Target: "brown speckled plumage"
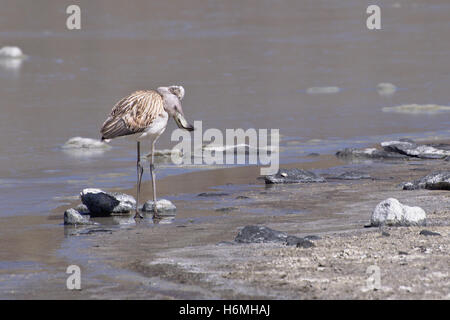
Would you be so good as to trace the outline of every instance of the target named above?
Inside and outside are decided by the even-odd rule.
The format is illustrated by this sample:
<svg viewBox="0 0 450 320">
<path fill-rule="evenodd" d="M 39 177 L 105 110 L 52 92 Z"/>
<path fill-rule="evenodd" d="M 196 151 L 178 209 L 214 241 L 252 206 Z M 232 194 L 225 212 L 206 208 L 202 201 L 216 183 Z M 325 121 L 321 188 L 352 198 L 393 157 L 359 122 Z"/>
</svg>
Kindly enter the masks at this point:
<svg viewBox="0 0 450 320">
<path fill-rule="evenodd" d="M 157 117 L 164 112 L 164 103 L 163 98 L 157 91 L 151 90 L 141 90 L 133 93 L 117 102 L 113 109 L 101 128 L 102 140 L 107 139 L 112 139 L 120 136 L 124 136 L 139 133 L 148 128 Z"/>
</svg>

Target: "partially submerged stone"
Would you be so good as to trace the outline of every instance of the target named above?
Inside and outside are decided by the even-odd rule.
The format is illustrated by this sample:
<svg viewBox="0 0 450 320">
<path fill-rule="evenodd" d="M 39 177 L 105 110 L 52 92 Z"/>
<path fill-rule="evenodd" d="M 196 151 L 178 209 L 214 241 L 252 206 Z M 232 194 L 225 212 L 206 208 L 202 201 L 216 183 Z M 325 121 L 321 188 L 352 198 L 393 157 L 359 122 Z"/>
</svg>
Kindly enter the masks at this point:
<svg viewBox="0 0 450 320">
<path fill-rule="evenodd" d="M 376 207 L 372 214 L 371 219 L 371 226 L 380 226 L 384 225 L 393 226 L 401 226 L 422 225 L 426 225 L 426 213 L 422 208 L 418 207 L 411 207 L 401 204 L 398 200 L 393 198 L 389 198 L 379 203 Z"/>
<path fill-rule="evenodd" d="M 429 174 L 419 179 L 414 181 L 401 184 L 402 189 L 405 190 L 427 189 L 432 190 L 450 190 L 450 171 L 438 171 Z"/>
<path fill-rule="evenodd" d="M 379 83 L 377 86 L 377 91 L 379 95 L 384 96 L 390 96 L 394 94 L 396 92 L 397 88 L 394 84 L 390 83 Z"/>
<path fill-rule="evenodd" d="M 313 172 L 300 169 L 295 168 L 291 169 L 281 169 L 274 175 L 265 176 L 264 178 L 266 184 L 279 184 L 302 183 L 323 182 L 327 182 L 324 178 L 318 175 Z"/>
<path fill-rule="evenodd" d="M 419 145 L 413 142 L 407 141 L 388 141 L 380 143 L 386 152 L 394 152 L 411 157 L 414 157 L 426 159 L 440 159 L 450 156 L 450 150 L 440 149 L 430 145 Z"/>
<path fill-rule="evenodd" d="M 15 46 L 5 46 L 0 49 L 0 58 L 19 59 L 25 58 L 27 56 L 25 56 L 20 48 Z"/>
<path fill-rule="evenodd" d="M 109 193 L 100 189 L 88 188 L 83 190 L 80 194 L 81 200 L 83 204 L 87 207 L 89 211 L 92 216 L 108 216 L 116 214 L 127 214 L 134 210 L 136 205 L 136 200 L 131 196 L 126 194 L 120 193 Z"/>
<path fill-rule="evenodd" d="M 78 211 L 72 208 L 70 208 L 64 212 L 64 224 L 67 225 L 90 225 L 94 223 L 89 220 L 89 216 L 85 216 L 81 215 Z"/>
<path fill-rule="evenodd" d="M 176 206 L 170 201 L 166 199 L 160 199 L 156 201 L 156 208 L 158 212 L 171 212 L 176 211 Z M 154 212 L 155 205 L 153 200 L 148 200 L 144 205 L 142 209 L 145 212 Z"/>
</svg>

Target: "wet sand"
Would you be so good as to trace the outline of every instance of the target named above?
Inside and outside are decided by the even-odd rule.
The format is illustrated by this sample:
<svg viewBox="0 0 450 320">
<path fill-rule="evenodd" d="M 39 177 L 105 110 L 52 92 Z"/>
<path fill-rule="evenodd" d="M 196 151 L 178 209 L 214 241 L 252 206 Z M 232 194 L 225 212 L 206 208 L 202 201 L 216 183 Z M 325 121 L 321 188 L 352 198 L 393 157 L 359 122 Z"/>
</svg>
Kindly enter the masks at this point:
<svg viewBox="0 0 450 320">
<path fill-rule="evenodd" d="M 323 183 L 267 186 L 257 179 L 259 172 L 257 167 L 223 169 L 192 173 L 164 178 L 157 182 L 163 196 L 186 193 L 186 187 L 192 193 L 221 191 L 229 194 L 219 197 L 180 197 L 174 201 L 177 206 L 177 215 L 173 223 L 153 225 L 149 219 L 136 225 L 114 226 L 99 218 L 103 225 L 89 229 L 65 227 L 66 237 L 54 275 L 46 278 L 45 285 L 34 291 L 17 288 L 5 296 L 9 298 L 24 298 L 171 299 L 227 299 L 231 298 L 298 299 L 448 299 L 449 225 L 448 191 L 432 191 L 426 190 L 404 191 L 397 187 L 399 183 L 421 177 L 434 170 L 450 168 L 450 163 L 440 160 L 415 160 L 391 162 L 369 162 L 346 164 L 332 156 L 320 156 L 311 162 L 289 165 L 325 172 L 337 172 L 356 169 L 370 174 L 372 178 L 358 181 L 334 181 Z M 365 228 L 377 203 L 391 196 L 408 205 L 421 207 L 428 213 L 428 225 L 424 227 L 383 228 L 391 236 L 385 237 L 378 228 Z M 287 247 L 276 244 L 237 245 L 232 242 L 240 229 L 249 224 L 262 225 L 297 236 L 318 235 L 322 238 L 314 241 L 315 247 L 306 249 Z M 82 272 L 82 290 L 74 292 L 65 288 L 65 268 L 69 263 L 80 265 Z M 381 269 L 381 288 L 377 290 L 366 290 L 366 269 L 376 264 Z M 423 229 L 439 232 L 441 237 L 427 237 L 418 234 Z M 49 238 L 48 242 L 57 247 L 61 239 Z M 149 186 L 147 182 L 144 186 L 145 198 L 150 197 Z M 55 214 L 48 218 L 55 222 L 62 216 Z M 236 209 L 229 211 L 214 210 L 231 206 Z M 37 279 L 32 289 L 43 280 Z M 134 190 L 120 190 L 132 194 Z M 240 195 L 248 198 L 236 199 Z"/>
</svg>

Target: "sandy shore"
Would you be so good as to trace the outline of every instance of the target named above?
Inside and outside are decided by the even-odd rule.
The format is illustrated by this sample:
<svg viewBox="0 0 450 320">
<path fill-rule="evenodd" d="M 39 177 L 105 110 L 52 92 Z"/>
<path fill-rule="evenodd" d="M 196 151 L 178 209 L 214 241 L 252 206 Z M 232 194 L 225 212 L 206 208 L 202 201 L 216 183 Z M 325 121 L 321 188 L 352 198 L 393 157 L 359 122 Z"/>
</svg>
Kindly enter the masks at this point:
<svg viewBox="0 0 450 320">
<path fill-rule="evenodd" d="M 47 279 L 45 287 L 35 291 L 16 290 L 7 297 L 22 298 L 179 299 L 247 299 L 449 299 L 449 218 L 448 191 L 434 191 L 426 190 L 404 191 L 397 187 L 399 183 L 421 177 L 434 170 L 449 169 L 450 163 L 440 160 L 427 160 L 347 164 L 331 156 L 320 156 L 309 162 L 285 166 L 319 170 L 323 174 L 356 169 L 369 174 L 372 179 L 334 181 L 323 183 L 267 186 L 258 179 L 258 169 L 254 167 L 212 170 L 168 177 L 157 182 L 163 197 L 185 193 L 174 200 L 178 208 L 176 219 L 172 223 L 153 225 L 149 219 L 137 225 L 112 226 L 100 219 L 103 225 L 85 233 L 83 229 L 65 228 L 64 263 L 60 263 L 60 269 L 69 264 L 79 264 L 83 271 L 82 291 L 72 291 L 65 289 L 65 273 Z M 429 214 L 427 227 L 366 228 L 373 210 L 379 202 L 391 196 L 408 205 L 421 207 Z M 237 244 L 233 241 L 240 229 L 247 225 L 262 225 L 297 236 L 320 235 L 313 248 L 286 247 L 280 244 Z M 368 271 L 370 265 L 380 269 L 380 284 L 376 289 L 367 287 Z M 225 192 L 221 197 L 198 197 L 198 192 Z M 426 236 L 418 234 L 424 229 L 438 232 L 442 236 Z M 144 186 L 145 197 L 150 198 L 150 188 L 147 182 Z M 63 207 L 49 219 L 60 219 Z M 132 194 L 134 190 L 119 190 Z"/>
</svg>

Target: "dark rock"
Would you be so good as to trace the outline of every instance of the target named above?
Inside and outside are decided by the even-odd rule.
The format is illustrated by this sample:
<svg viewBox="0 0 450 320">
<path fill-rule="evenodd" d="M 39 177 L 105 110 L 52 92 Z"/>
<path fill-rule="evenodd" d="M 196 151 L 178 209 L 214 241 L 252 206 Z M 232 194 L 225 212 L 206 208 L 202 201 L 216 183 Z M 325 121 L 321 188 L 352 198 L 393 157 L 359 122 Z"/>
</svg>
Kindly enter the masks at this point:
<svg viewBox="0 0 450 320">
<path fill-rule="evenodd" d="M 230 193 L 212 192 L 203 192 L 205 193 L 201 193 L 196 196 L 203 197 L 213 197 L 228 196 L 229 194 Z"/>
<path fill-rule="evenodd" d="M 382 231 L 382 236 L 385 237 L 389 237 L 390 235 L 388 232 L 384 231 Z"/>
<path fill-rule="evenodd" d="M 426 229 L 422 230 L 421 230 L 419 234 L 421 235 L 428 236 L 441 236 L 441 234 L 436 232 L 433 232 L 429 230 L 424 230 Z"/>
<path fill-rule="evenodd" d="M 320 240 L 321 238 L 320 236 L 314 235 L 308 235 L 304 237 L 304 239 L 311 240 Z"/>
<path fill-rule="evenodd" d="M 447 156 L 444 160 L 444 161 L 449 162 L 450 162 L 450 156 Z"/>
<path fill-rule="evenodd" d="M 278 173 L 274 175 L 266 176 L 265 179 L 266 184 L 273 184 L 294 183 L 302 183 L 321 182 L 325 182 L 325 179 L 312 172 L 300 169 L 294 168 L 292 169 L 279 169 Z"/>
<path fill-rule="evenodd" d="M 408 255 L 408 252 L 402 251 L 398 251 L 398 254 L 401 255 Z"/>
<path fill-rule="evenodd" d="M 412 182 L 407 182 L 400 185 L 403 190 L 429 189 L 430 190 L 450 190 L 450 171 L 437 171 L 430 174 L 426 176 Z"/>
<path fill-rule="evenodd" d="M 314 243 L 309 240 L 304 238 L 300 238 L 295 236 L 288 236 L 285 243 L 288 246 L 294 246 L 304 248 L 308 248 L 316 246 L 314 244 Z"/>
<path fill-rule="evenodd" d="M 301 241 L 299 241 L 296 245 L 297 248 L 308 248 L 316 246 L 314 244 L 314 243 L 306 239 L 301 239 Z"/>
<path fill-rule="evenodd" d="M 88 217 L 82 215 L 76 210 L 72 208 L 70 208 L 64 212 L 64 224 L 67 225 L 89 225 L 94 224 L 94 223 L 90 221 Z"/>
<path fill-rule="evenodd" d="M 135 199 L 131 196 L 125 194 L 119 193 L 109 193 L 104 191 L 100 189 L 84 189 L 80 194 L 81 200 L 83 204 L 87 207 L 92 217 L 93 216 L 109 216 L 113 214 L 117 214 L 130 213 L 134 208 L 136 204 Z"/>
<path fill-rule="evenodd" d="M 234 199 L 242 200 L 240 199 L 249 199 L 249 197 L 245 196 L 238 196 Z"/>
<path fill-rule="evenodd" d="M 288 236 L 286 233 L 280 232 L 264 226 L 258 226 L 250 225 L 244 227 L 238 234 L 235 239 L 236 242 L 241 243 L 256 243 L 277 242 L 285 242 Z"/>
<path fill-rule="evenodd" d="M 335 156 L 342 158 L 351 158 L 374 159 L 405 159 L 409 157 L 395 152 L 388 152 L 384 150 L 379 150 L 375 148 L 366 148 L 361 150 L 352 148 L 347 148 L 337 152 Z"/>
</svg>

